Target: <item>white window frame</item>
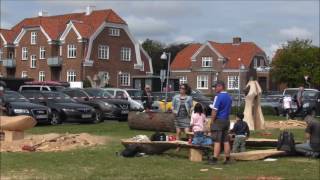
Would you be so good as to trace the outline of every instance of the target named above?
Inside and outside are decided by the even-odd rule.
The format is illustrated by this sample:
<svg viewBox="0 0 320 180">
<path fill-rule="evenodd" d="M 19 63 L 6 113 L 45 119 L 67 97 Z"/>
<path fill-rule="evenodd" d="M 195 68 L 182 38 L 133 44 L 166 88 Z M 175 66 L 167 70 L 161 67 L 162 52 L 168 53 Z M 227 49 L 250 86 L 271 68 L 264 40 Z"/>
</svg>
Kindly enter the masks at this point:
<svg viewBox="0 0 320 180">
<path fill-rule="evenodd" d="M 254 69 L 256 69 L 258 66 L 258 59 L 255 57 L 253 61 L 254 65 Z"/>
<path fill-rule="evenodd" d="M 31 31 L 31 35 L 30 44 L 34 45 L 37 44 L 37 32 L 33 31 L 32 33 Z"/>
<path fill-rule="evenodd" d="M 39 71 L 39 80 L 40 82 L 45 81 L 45 71 Z"/>
<path fill-rule="evenodd" d="M 239 76 L 233 75 L 232 76 L 228 76 L 228 82 L 227 84 L 228 90 L 238 90 L 239 88 Z"/>
<path fill-rule="evenodd" d="M 27 78 L 28 77 L 27 72 L 28 71 L 22 71 L 21 74 L 21 78 Z"/>
<path fill-rule="evenodd" d="M 36 59 L 36 55 L 31 55 L 30 58 L 30 68 L 36 68 L 36 63 L 37 65 Z"/>
<path fill-rule="evenodd" d="M 27 47 L 23 47 L 21 48 L 22 54 L 22 60 L 28 60 L 28 48 Z"/>
<path fill-rule="evenodd" d="M 130 86 L 131 82 L 129 81 L 131 81 L 130 77 L 130 73 L 123 73 L 123 72 L 119 75 L 120 81 L 120 86 Z"/>
<path fill-rule="evenodd" d="M 209 78 L 208 75 L 198 75 L 197 78 L 197 89 L 208 89 L 208 82 Z"/>
<path fill-rule="evenodd" d="M 39 51 L 39 59 L 45 59 L 46 57 L 46 51 L 44 46 L 40 46 Z"/>
<path fill-rule="evenodd" d="M 109 59 L 109 46 L 105 45 L 99 45 L 98 48 L 98 59 L 104 59 L 102 60 Z"/>
<path fill-rule="evenodd" d="M 179 79 L 179 83 L 182 84 L 186 84 L 188 81 L 187 76 L 180 76 Z"/>
<path fill-rule="evenodd" d="M 70 82 L 75 82 L 76 80 L 76 72 L 74 71 L 67 71 L 67 81 Z"/>
<path fill-rule="evenodd" d="M 104 82 L 108 82 L 109 84 L 110 80 L 110 77 L 109 72 L 105 71 L 100 71 L 102 72 L 98 72 L 102 74 L 102 77 Z"/>
<path fill-rule="evenodd" d="M 120 29 L 118 28 L 109 28 L 109 35 L 112 36 L 120 36 Z"/>
<path fill-rule="evenodd" d="M 67 51 L 68 55 L 67 53 L 67 58 L 76 58 L 77 55 L 76 50 L 77 52 L 77 48 L 75 44 L 68 44 L 67 47 Z"/>
<path fill-rule="evenodd" d="M 59 47 L 59 56 L 62 56 L 62 49 L 63 51 L 62 47 L 63 48 L 61 44 Z"/>
<path fill-rule="evenodd" d="M 212 67 L 213 58 L 211 57 L 202 57 L 202 67 Z"/>
<path fill-rule="evenodd" d="M 121 61 L 131 61 L 131 48 L 127 47 L 121 47 L 120 53 L 120 57 Z"/>
</svg>

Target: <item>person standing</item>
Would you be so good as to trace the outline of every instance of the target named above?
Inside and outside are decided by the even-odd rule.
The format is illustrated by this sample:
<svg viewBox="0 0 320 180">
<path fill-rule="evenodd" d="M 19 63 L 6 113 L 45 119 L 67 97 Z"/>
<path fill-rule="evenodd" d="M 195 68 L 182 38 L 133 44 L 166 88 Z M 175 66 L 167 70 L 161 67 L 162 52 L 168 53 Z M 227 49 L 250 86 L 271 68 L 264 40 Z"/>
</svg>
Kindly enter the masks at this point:
<svg viewBox="0 0 320 180">
<path fill-rule="evenodd" d="M 223 142 L 225 158 L 224 164 L 226 164 L 230 163 L 230 153 L 229 134 L 228 134 L 230 123 L 229 117 L 231 110 L 232 103 L 232 99 L 230 95 L 225 91 L 225 85 L 223 81 L 218 81 L 215 86 L 215 90 L 216 94 L 213 104 L 211 105 L 210 106 L 212 110 L 211 125 L 211 131 L 212 137 L 214 141 L 214 148 L 213 157 L 209 160 L 208 164 L 216 164 L 221 150 L 221 145 Z"/>
<path fill-rule="evenodd" d="M 150 111 L 152 108 L 153 99 L 152 94 L 151 87 L 148 85 L 146 85 L 142 95 L 141 100 L 143 104 L 144 108 L 146 111 Z"/>
<path fill-rule="evenodd" d="M 174 96 L 173 98 L 172 105 L 172 111 L 176 116 L 175 120 L 176 134 L 176 138 L 179 140 L 181 137 L 182 130 L 185 134 L 188 132 L 189 132 L 190 122 L 190 112 L 192 105 L 192 97 L 190 96 L 191 92 L 191 88 L 186 84 L 181 84 L 180 87 L 179 94 Z"/>
</svg>

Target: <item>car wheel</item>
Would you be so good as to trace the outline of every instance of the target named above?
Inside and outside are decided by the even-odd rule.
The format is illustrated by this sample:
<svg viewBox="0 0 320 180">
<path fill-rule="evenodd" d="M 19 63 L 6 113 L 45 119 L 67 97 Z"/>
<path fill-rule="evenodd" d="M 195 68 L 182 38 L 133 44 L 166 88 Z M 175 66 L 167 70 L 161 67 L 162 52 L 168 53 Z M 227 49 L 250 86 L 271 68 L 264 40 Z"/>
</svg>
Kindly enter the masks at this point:
<svg viewBox="0 0 320 180">
<path fill-rule="evenodd" d="M 50 124 L 53 125 L 61 124 L 60 114 L 56 111 L 52 111 L 52 115 L 51 119 Z"/>
<path fill-rule="evenodd" d="M 103 121 L 102 117 L 102 113 L 101 110 L 97 109 L 94 111 L 96 111 L 95 118 L 93 122 L 93 123 L 98 124 L 96 123 L 101 123 Z"/>
</svg>

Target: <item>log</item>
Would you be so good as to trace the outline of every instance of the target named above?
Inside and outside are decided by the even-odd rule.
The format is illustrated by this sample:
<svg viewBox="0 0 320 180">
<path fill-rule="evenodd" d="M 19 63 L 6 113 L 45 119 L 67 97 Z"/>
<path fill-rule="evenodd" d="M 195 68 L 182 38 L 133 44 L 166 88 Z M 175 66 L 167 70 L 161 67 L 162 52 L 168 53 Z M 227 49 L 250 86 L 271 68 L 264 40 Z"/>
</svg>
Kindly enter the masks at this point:
<svg viewBox="0 0 320 180">
<path fill-rule="evenodd" d="M 175 116 L 173 113 L 153 112 L 129 112 L 128 119 L 128 124 L 130 128 L 130 129 L 147 130 L 153 131 L 170 132 L 175 132 L 175 128 L 174 123 Z"/>
<path fill-rule="evenodd" d="M 203 158 L 203 154 L 201 150 L 192 148 L 190 148 L 189 155 L 189 160 L 193 162 L 201 162 Z"/>
<path fill-rule="evenodd" d="M 255 160 L 259 160 L 267 158 L 267 157 L 282 156 L 286 155 L 286 152 L 284 151 L 279 151 L 275 149 L 269 149 L 265 150 L 258 150 L 245 152 L 237 153 L 231 153 L 231 158 L 235 160 L 251 161 Z"/>
<path fill-rule="evenodd" d="M 24 115 L 22 116 L 0 116 L 0 130 L 3 131 L 23 131 L 31 128 L 35 126 L 37 122 L 33 117 Z"/>
</svg>

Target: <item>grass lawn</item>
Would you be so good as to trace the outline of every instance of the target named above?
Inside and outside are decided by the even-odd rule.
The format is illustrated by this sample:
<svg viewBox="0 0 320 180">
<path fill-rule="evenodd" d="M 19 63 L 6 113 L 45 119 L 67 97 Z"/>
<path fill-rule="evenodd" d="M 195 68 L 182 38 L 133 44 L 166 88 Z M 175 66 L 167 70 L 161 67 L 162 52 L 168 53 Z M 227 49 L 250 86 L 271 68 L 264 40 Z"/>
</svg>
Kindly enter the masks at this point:
<svg viewBox="0 0 320 180">
<path fill-rule="evenodd" d="M 283 157 L 274 162 L 255 161 L 247 162 L 237 162 L 234 164 L 226 166 L 222 165 L 210 166 L 203 163 L 198 163 L 190 162 L 187 158 L 187 151 L 183 150 L 178 153 L 170 151 L 162 155 L 134 158 L 125 158 L 115 156 L 116 152 L 120 152 L 123 148 L 119 141 L 122 138 L 127 138 L 139 134 L 152 135 L 151 131 L 144 131 L 130 130 L 125 122 L 108 121 L 103 123 L 94 125 L 83 125 L 67 124 L 59 126 L 42 126 L 31 129 L 27 133 L 37 134 L 54 133 L 80 133 L 84 132 L 98 135 L 102 135 L 112 137 L 112 141 L 105 145 L 92 148 L 87 148 L 64 152 L 49 153 L 45 152 L 39 153 L 1 153 L 1 176 L 5 178 L 10 177 L 14 179 L 110 179 L 114 180 L 123 179 L 190 179 L 245 179 L 257 179 L 258 176 L 275 177 L 281 177 L 285 179 L 294 179 L 299 180 L 306 179 L 315 180 L 319 179 L 319 160 L 310 159 L 301 157 Z M 303 140 L 304 130 L 292 130 L 297 140 Z M 279 135 L 279 130 L 267 130 L 273 134 L 269 138 L 275 138 Z M 253 132 L 253 137 L 262 137 L 261 131 Z M 200 169 L 208 169 L 208 172 L 200 172 Z"/>
</svg>

